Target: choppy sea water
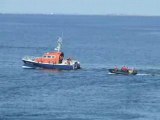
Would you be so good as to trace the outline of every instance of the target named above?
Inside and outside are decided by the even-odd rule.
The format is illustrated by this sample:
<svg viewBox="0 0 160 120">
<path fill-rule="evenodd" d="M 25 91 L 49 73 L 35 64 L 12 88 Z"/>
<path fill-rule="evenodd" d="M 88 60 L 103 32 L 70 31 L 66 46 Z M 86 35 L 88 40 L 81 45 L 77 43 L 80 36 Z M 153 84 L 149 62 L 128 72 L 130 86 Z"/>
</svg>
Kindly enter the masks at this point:
<svg viewBox="0 0 160 120">
<path fill-rule="evenodd" d="M 159 113 L 160 109 L 160 57 L 159 53 L 160 49 L 160 17 L 112 16 L 76 16 L 54 15 L 9 15 L 1 14 L 0 17 L 0 98 L 0 119 L 5 120 L 48 120 L 118 120 L 156 120 L 160 119 Z M 44 53 L 53 50 L 56 45 L 57 36 L 61 36 L 63 32 L 63 51 L 66 57 L 75 58 L 81 62 L 82 69 L 73 71 L 42 70 L 32 69 L 22 69 L 23 64 L 21 60 L 25 55 L 36 56 L 40 56 Z M 108 68 L 114 67 L 115 65 L 119 67 L 125 65 L 129 67 L 138 69 L 138 73 L 136 76 L 116 75 L 108 73 Z"/>
</svg>

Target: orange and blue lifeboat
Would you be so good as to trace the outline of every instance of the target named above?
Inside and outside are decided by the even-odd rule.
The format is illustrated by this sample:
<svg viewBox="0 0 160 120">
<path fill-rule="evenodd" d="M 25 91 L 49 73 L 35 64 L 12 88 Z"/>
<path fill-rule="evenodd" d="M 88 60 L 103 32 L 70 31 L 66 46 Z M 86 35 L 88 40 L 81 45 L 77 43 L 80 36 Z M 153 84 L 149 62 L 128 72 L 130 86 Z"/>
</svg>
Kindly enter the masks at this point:
<svg viewBox="0 0 160 120">
<path fill-rule="evenodd" d="M 80 62 L 76 60 L 73 60 L 69 58 L 68 59 L 64 59 L 64 54 L 65 53 L 61 52 L 60 53 L 61 45 L 58 45 L 57 49 L 56 49 L 57 51 L 45 53 L 42 57 L 31 57 L 27 56 L 22 59 L 22 60 L 24 63 L 23 68 L 37 68 L 52 69 L 67 70 L 71 70 L 80 69 Z M 59 42 L 58 42 L 58 44 L 63 44 Z"/>
</svg>

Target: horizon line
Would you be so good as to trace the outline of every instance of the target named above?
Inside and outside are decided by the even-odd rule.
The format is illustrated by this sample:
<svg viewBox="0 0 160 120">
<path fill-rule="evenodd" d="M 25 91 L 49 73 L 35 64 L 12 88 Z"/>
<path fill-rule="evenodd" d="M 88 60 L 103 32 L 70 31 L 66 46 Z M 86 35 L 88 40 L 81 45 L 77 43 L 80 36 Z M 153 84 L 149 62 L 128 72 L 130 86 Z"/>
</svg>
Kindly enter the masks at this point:
<svg viewBox="0 0 160 120">
<path fill-rule="evenodd" d="M 118 14 L 114 13 L 106 14 L 80 14 L 74 13 L 76 14 L 72 13 L 3 13 L 5 12 L 1 13 L 0 11 L 0 14 L 3 14 L 8 15 L 6 14 L 11 15 L 66 15 L 81 16 L 130 16 L 145 17 L 160 17 L 160 15 L 142 15 L 132 14 L 134 15 L 128 14 Z"/>
</svg>

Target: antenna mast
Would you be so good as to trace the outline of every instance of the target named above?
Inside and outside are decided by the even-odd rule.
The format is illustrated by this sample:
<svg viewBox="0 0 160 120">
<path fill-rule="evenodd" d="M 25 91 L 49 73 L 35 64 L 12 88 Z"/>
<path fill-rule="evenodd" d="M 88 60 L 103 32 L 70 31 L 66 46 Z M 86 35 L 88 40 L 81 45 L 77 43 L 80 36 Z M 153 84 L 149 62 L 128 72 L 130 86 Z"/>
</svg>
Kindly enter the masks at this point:
<svg viewBox="0 0 160 120">
<path fill-rule="evenodd" d="M 54 49 L 57 50 L 59 53 L 61 51 L 62 47 L 62 37 L 58 37 L 57 43 L 57 47 Z"/>
</svg>

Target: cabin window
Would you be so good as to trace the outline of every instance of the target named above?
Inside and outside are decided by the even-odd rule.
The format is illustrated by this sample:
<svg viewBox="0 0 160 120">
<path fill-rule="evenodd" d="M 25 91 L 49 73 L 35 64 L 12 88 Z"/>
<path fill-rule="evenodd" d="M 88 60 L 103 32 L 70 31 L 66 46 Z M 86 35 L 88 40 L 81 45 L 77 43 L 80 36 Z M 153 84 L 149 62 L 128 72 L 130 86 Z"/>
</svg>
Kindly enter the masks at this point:
<svg viewBox="0 0 160 120">
<path fill-rule="evenodd" d="M 48 56 L 44 55 L 43 58 L 55 58 L 57 56 Z"/>
<path fill-rule="evenodd" d="M 47 58 L 55 58 L 55 56 L 47 56 Z"/>
</svg>

